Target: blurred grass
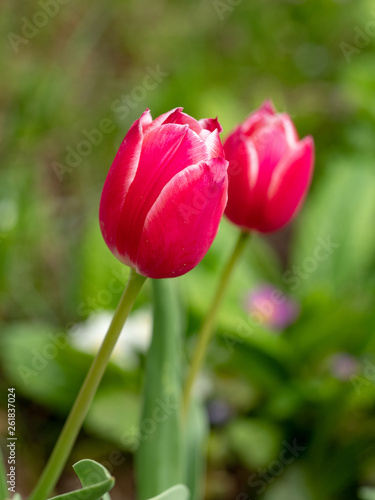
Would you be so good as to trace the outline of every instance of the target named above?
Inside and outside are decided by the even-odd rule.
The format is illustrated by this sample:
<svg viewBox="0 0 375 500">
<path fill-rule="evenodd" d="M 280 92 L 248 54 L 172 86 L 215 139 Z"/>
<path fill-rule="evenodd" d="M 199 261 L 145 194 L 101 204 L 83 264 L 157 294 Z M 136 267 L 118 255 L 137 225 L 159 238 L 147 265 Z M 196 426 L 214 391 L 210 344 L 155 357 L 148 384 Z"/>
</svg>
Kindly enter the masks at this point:
<svg viewBox="0 0 375 500">
<path fill-rule="evenodd" d="M 208 373 L 213 386 L 209 398 L 223 398 L 232 408 L 229 424 L 214 430 L 210 442 L 207 499 L 235 498 L 241 491 L 246 499 L 258 492 L 248 484 L 249 476 L 279 457 L 283 439 L 303 443 L 307 450 L 278 477 L 272 475 L 260 497 L 270 500 L 294 499 L 353 500 L 360 485 L 375 484 L 374 372 L 368 363 L 374 363 L 374 214 L 375 102 L 374 38 L 371 34 L 362 49 L 355 47 L 355 28 L 365 31 L 374 18 L 373 3 L 367 0 L 266 1 L 238 2 L 202 0 L 190 2 L 150 1 L 68 2 L 15 52 L 9 40 L 9 33 L 21 35 L 25 17 L 29 22 L 42 8 L 39 2 L 23 3 L 3 0 L 0 9 L 0 72 L 3 81 L 0 90 L 0 313 L 2 320 L 2 342 L 7 346 L 16 326 L 21 324 L 25 336 L 34 325 L 46 325 L 46 331 L 65 331 L 68 325 L 85 319 L 90 311 L 102 308 L 113 309 L 119 297 L 114 292 L 107 301 L 99 300 L 113 275 L 125 279 L 121 266 L 110 254 L 100 236 L 97 217 L 101 189 L 110 164 L 127 129 L 147 106 L 155 116 L 177 105 L 198 118 L 218 115 L 226 133 L 267 97 L 273 98 L 278 109 L 291 113 L 301 135 L 313 134 L 317 148 L 316 171 L 311 193 L 299 219 L 288 230 L 266 239 L 255 238 L 236 274 L 217 329 L 222 335 L 213 343 L 208 360 Z M 267 280 L 300 300 L 300 319 L 279 336 L 260 326 L 244 339 L 240 335 L 248 321 L 241 301 L 248 290 Z M 56 407 L 51 399 L 38 397 L 38 383 L 33 393 L 21 390 L 19 398 L 22 458 L 35 439 L 43 442 L 39 458 L 28 473 L 22 468 L 23 488 L 27 491 L 56 436 L 68 404 Z M 230 250 L 235 230 L 225 221 L 213 246 L 200 266 L 179 281 L 189 314 L 188 336 L 195 333 L 217 279 L 217 270 Z M 107 458 L 108 441 L 114 442 L 122 411 L 114 410 L 112 420 L 102 413 L 107 396 L 104 391 L 74 453 L 90 450 L 94 458 Z M 105 118 L 114 126 L 78 165 L 58 179 L 55 162 L 66 165 L 67 146 L 75 150 L 84 137 L 83 130 L 97 129 Z M 330 238 L 340 246 L 292 290 L 283 274 L 313 256 L 319 238 Z M 357 357 L 360 367 L 355 380 L 337 381 L 328 368 L 330 357 L 343 351 Z M 132 95 L 151 69 L 168 74 L 143 97 L 120 112 L 114 103 L 124 95 Z M 113 498 L 132 493 L 129 453 L 124 464 L 115 471 L 118 482 Z M 135 414 L 134 398 L 140 386 L 141 372 L 118 375 L 128 380 L 129 413 Z M 0 400 L 15 375 L 6 360 L 8 351 L 4 347 Z M 343 41 L 356 49 L 348 63 L 340 47 Z M 65 380 L 57 375 L 50 379 L 52 390 Z M 76 383 L 65 381 L 65 391 L 74 393 Z M 150 301 L 147 287 L 139 303 Z M 111 425 L 112 434 L 105 438 L 104 425 Z M 59 360 L 53 360 L 50 367 L 59 372 Z M 84 361 L 76 368 L 84 372 Z"/>
</svg>

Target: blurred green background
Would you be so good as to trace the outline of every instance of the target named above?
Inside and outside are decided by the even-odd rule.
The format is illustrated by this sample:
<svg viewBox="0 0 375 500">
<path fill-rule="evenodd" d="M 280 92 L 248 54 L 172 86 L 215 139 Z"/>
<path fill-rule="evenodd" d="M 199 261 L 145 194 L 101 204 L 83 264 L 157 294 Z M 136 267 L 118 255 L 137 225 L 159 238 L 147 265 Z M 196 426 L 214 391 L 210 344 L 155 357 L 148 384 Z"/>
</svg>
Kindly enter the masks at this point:
<svg viewBox="0 0 375 500">
<path fill-rule="evenodd" d="M 66 345 L 65 335 L 75 327 L 96 329 L 91 313 L 115 308 L 125 276 L 123 268 L 108 251 L 100 235 L 97 212 L 103 182 L 117 150 L 129 126 L 148 106 L 154 117 L 178 105 L 197 118 L 219 116 L 225 134 L 265 99 L 272 98 L 278 110 L 290 112 L 302 137 L 311 133 L 316 141 L 316 171 L 310 194 L 300 216 L 289 228 L 269 238 L 254 236 L 234 277 L 200 385 L 212 423 L 208 447 L 206 499 L 323 500 L 351 500 L 357 498 L 360 486 L 375 485 L 375 342 L 374 330 L 375 252 L 375 6 L 370 0 L 295 0 L 109 1 L 21 2 L 2 0 L 0 10 L 0 71 L 2 78 L 0 93 L 0 287 L 1 435 L 6 436 L 6 388 L 17 387 L 17 489 L 27 495 L 47 458 L 92 357 L 73 341 Z M 144 358 L 141 345 L 131 362 L 110 365 L 57 492 L 78 486 L 69 465 L 86 456 L 105 464 L 117 478 L 113 498 L 134 499 L 133 458 Z M 237 231 L 224 220 L 217 239 L 201 265 L 178 281 L 186 311 L 187 355 L 216 283 L 218 270 L 233 247 Z M 243 305 L 247 292 L 269 282 L 299 303 L 300 315 L 285 331 L 273 331 L 264 320 L 254 327 Z M 318 262 L 313 254 L 323 241 L 334 243 L 326 260 Z M 146 287 L 136 306 L 146 312 L 151 300 L 150 287 Z M 282 461 L 285 451 L 296 444 L 300 451 L 288 452 L 288 464 Z"/>
</svg>

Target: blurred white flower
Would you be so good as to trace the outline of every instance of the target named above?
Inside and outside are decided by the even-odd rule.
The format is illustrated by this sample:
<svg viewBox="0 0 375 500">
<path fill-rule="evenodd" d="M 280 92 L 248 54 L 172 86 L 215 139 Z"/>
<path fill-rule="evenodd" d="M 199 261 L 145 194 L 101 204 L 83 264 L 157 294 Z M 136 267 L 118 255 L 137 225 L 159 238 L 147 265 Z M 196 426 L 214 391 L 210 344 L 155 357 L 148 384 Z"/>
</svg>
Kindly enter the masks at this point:
<svg viewBox="0 0 375 500">
<path fill-rule="evenodd" d="M 193 387 L 193 391 L 194 397 L 200 400 L 205 400 L 209 398 L 213 394 L 214 390 L 214 382 L 212 376 L 207 372 L 201 372 L 197 377 Z"/>
<path fill-rule="evenodd" d="M 150 345 L 152 333 L 152 312 L 150 308 L 141 308 L 130 314 L 123 328 L 112 355 L 111 360 L 123 369 L 135 369 L 139 363 L 139 353 L 145 353 Z M 93 354 L 97 352 L 105 336 L 113 316 L 113 312 L 103 310 L 92 313 L 85 322 L 75 325 L 69 333 L 68 337 L 71 345 L 76 349 L 82 352 Z"/>
</svg>

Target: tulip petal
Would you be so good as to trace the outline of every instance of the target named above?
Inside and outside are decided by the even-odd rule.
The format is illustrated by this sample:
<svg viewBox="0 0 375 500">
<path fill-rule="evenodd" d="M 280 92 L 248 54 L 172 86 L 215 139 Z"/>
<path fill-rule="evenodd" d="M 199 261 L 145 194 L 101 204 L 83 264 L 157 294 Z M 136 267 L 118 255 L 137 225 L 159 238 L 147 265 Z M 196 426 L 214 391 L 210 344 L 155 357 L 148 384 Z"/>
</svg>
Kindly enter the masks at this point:
<svg viewBox="0 0 375 500">
<path fill-rule="evenodd" d="M 152 122 L 149 126 L 148 129 L 149 130 L 159 127 L 165 123 L 169 116 L 176 112 L 177 110 L 181 111 L 184 109 L 181 107 L 177 107 L 159 116 L 155 119 Z"/>
<path fill-rule="evenodd" d="M 314 143 L 311 137 L 307 137 L 296 145 L 296 147 L 289 152 L 274 171 L 267 195 L 268 200 L 265 208 L 262 229 L 263 232 L 273 231 L 285 225 L 298 211 L 304 199 L 311 181 L 313 171 L 314 159 Z"/>
<path fill-rule="evenodd" d="M 181 112 L 183 108 L 176 108 L 173 113 L 169 114 L 169 115 L 162 124 L 173 123 L 183 125 L 188 125 L 191 130 L 200 135 L 202 128 L 198 121 L 193 118 L 185 113 Z"/>
<path fill-rule="evenodd" d="M 253 146 L 256 151 L 258 163 L 257 177 L 254 167 L 253 169 L 251 183 L 252 188 L 250 200 L 247 205 L 247 214 L 250 219 L 254 221 L 254 215 L 257 219 L 262 212 L 267 201 L 267 192 L 275 169 L 281 160 L 286 154 L 288 150 L 288 143 L 283 129 L 279 126 L 273 126 L 269 125 L 262 128 L 250 138 L 246 140 Z"/>
<path fill-rule="evenodd" d="M 262 105 L 262 106 L 248 116 L 248 117 L 240 126 L 241 132 L 246 135 L 249 136 L 256 132 L 260 128 L 268 124 L 276 115 L 276 113 L 272 103 L 270 100 L 266 100 Z"/>
<path fill-rule="evenodd" d="M 202 128 L 211 132 L 215 131 L 216 130 L 220 133 L 221 133 L 223 129 L 219 122 L 217 117 L 214 119 L 207 118 L 205 119 L 200 119 L 199 122 Z"/>
<path fill-rule="evenodd" d="M 205 143 L 211 157 L 212 158 L 219 157 L 217 156 L 225 157 L 225 155 L 223 147 L 220 139 L 218 130 L 216 128 L 213 132 L 209 133 L 208 137 L 205 139 Z"/>
<path fill-rule="evenodd" d="M 227 199 L 227 170 L 228 162 L 222 158 L 216 158 L 189 167 L 180 172 L 165 185 L 155 203 L 147 215 L 139 245 L 139 249 L 137 257 L 137 268 L 140 273 L 153 278 L 163 278 L 174 277 L 184 274 L 196 266 L 206 253 L 216 235 L 219 223 L 224 210 Z"/>
<path fill-rule="evenodd" d="M 226 216 L 234 223 L 244 228 L 248 228 L 253 227 L 253 221 L 257 219 L 260 209 L 258 199 L 253 196 L 253 190 L 258 178 L 259 170 L 259 164 L 257 152 L 252 142 L 238 132 L 231 135 L 224 144 L 225 156 L 229 162 L 228 175 L 229 180 L 228 193 L 228 203 L 225 212 Z"/>
<path fill-rule="evenodd" d="M 139 118 L 142 127 L 142 131 L 145 132 L 145 131 L 149 126 L 153 122 L 150 110 L 147 107 L 145 111 L 141 116 L 140 119 Z"/>
<path fill-rule="evenodd" d="M 295 145 L 299 140 L 298 132 L 297 131 L 294 124 L 288 114 L 284 113 L 282 113 L 278 115 L 278 116 L 286 136 L 287 142 L 289 147 L 294 147 Z"/>
<path fill-rule="evenodd" d="M 166 124 L 155 129 L 147 129 L 143 142 L 141 155 L 138 164 L 136 175 L 126 197 L 120 220 L 117 236 L 117 247 L 120 254 L 127 254 L 132 262 L 135 262 L 138 246 L 146 216 L 160 194 L 165 185 L 178 173 L 202 160 L 209 160 L 209 152 L 204 142 L 186 125 Z"/>
<path fill-rule="evenodd" d="M 264 127 L 251 137 L 258 154 L 260 169 L 260 177 L 258 181 L 268 186 L 271 176 L 275 167 L 288 150 L 288 144 L 283 127 L 275 123 L 273 125 L 269 125 Z"/>
<path fill-rule="evenodd" d="M 116 235 L 119 224 L 122 209 L 127 194 L 136 174 L 139 160 L 141 153 L 143 138 L 143 127 L 149 123 L 151 119 L 150 110 L 146 110 L 138 120 L 134 122 L 125 137 L 117 153 L 106 179 L 104 186 L 100 203 L 99 216 L 100 225 L 103 237 L 106 243 L 113 253 L 119 258 L 116 248 Z"/>
</svg>

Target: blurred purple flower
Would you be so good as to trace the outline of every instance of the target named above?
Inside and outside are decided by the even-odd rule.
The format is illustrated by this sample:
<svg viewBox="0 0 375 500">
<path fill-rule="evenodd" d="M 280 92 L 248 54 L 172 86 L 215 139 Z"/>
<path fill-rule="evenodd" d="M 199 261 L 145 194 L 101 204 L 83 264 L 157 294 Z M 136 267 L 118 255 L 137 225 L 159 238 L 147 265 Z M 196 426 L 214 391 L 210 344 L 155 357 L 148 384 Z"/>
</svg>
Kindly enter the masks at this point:
<svg viewBox="0 0 375 500">
<path fill-rule="evenodd" d="M 283 292 L 268 284 L 265 284 L 258 287 L 247 295 L 245 302 L 245 310 L 253 321 L 260 325 L 263 325 L 274 330 L 279 331 L 284 329 L 295 321 L 299 314 L 300 309 L 298 303 L 293 299 L 286 296 Z"/>
<path fill-rule="evenodd" d="M 329 366 L 331 373 L 335 378 L 339 380 L 344 381 L 350 380 L 351 376 L 358 374 L 360 370 L 360 363 L 358 359 L 350 354 L 344 352 L 340 352 L 335 354 L 329 358 Z"/>
<path fill-rule="evenodd" d="M 220 426 L 225 424 L 233 415 L 233 411 L 229 405 L 225 401 L 221 400 L 212 400 L 207 403 L 207 410 L 210 424 L 216 426 Z"/>
</svg>

